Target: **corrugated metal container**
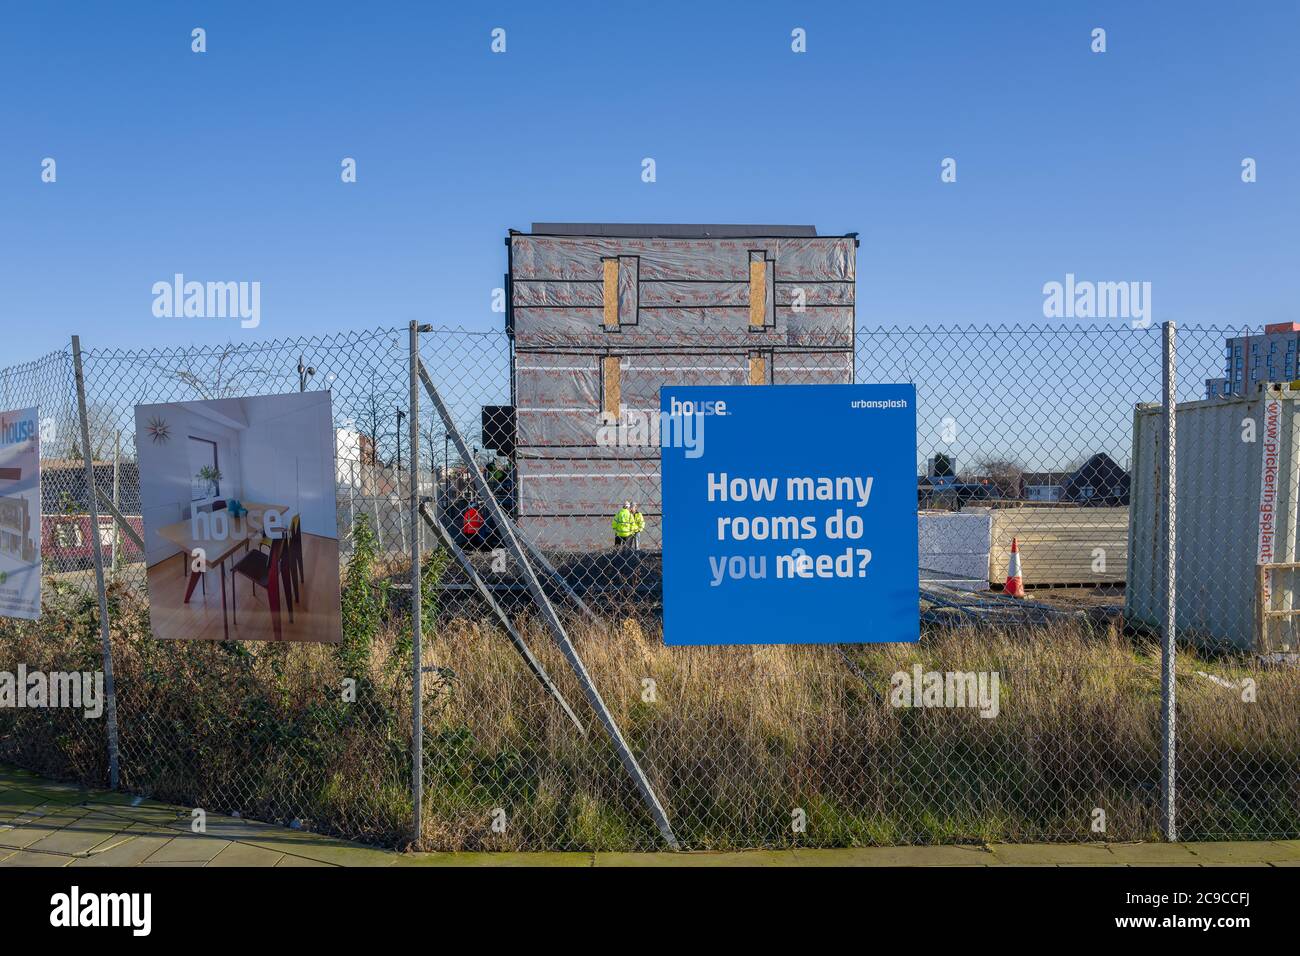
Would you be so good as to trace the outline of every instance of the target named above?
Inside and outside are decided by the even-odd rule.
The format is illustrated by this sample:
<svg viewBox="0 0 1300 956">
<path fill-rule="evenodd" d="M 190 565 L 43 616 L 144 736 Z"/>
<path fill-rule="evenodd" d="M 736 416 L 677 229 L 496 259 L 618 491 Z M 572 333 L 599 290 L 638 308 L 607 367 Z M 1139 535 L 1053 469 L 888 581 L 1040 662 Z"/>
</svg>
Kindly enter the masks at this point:
<svg viewBox="0 0 1300 956">
<path fill-rule="evenodd" d="M 989 584 L 1004 584 L 1006 577 L 1012 540 L 1017 539 L 1024 566 L 1025 585 L 1101 585 L 1123 583 L 1127 559 L 1129 508 L 1121 506 L 1029 505 L 1020 507 L 988 509 L 992 516 L 991 543 L 988 565 Z"/>
<path fill-rule="evenodd" d="M 1261 627 L 1260 565 L 1296 562 L 1298 438 L 1297 393 L 1290 386 L 1269 384 L 1252 396 L 1192 402 L 1178 405 L 1176 425 L 1176 611 L 1178 636 L 1202 644 L 1263 652 L 1296 648 L 1295 616 L 1271 616 L 1267 629 Z M 1139 405 L 1135 411 L 1126 614 L 1131 623 L 1159 628 L 1165 607 L 1165 577 L 1162 553 L 1164 500 L 1164 428 L 1161 406 Z M 1299 578 L 1294 568 L 1269 571 L 1267 607 L 1275 612 L 1293 609 Z"/>
</svg>

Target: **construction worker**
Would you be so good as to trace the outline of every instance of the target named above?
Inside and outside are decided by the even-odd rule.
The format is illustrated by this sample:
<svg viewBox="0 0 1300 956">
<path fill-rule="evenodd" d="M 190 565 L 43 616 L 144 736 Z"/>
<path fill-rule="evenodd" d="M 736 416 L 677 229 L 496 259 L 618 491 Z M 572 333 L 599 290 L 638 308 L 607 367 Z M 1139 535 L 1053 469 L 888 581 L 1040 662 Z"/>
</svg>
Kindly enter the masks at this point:
<svg viewBox="0 0 1300 956">
<path fill-rule="evenodd" d="M 622 506 L 616 513 L 612 521 L 612 526 L 614 534 L 614 546 L 618 548 L 628 544 L 634 532 L 635 520 L 628 501 L 624 501 Z"/>
<path fill-rule="evenodd" d="M 463 512 L 461 526 L 462 533 L 470 545 L 474 544 L 484 524 L 484 520 L 476 502 L 472 501 Z"/>
<path fill-rule="evenodd" d="M 639 503 L 633 503 L 631 508 L 633 521 L 633 528 L 632 541 L 634 550 L 639 550 L 640 546 L 639 540 L 640 534 L 645 528 L 645 518 L 639 507 Z"/>
</svg>

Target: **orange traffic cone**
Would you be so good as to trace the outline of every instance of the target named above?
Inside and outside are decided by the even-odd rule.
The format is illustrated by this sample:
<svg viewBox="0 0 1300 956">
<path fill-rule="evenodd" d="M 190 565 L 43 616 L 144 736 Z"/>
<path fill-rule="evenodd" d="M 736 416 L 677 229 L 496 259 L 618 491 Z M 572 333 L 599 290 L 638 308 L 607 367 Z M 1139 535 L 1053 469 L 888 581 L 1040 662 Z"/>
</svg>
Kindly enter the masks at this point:
<svg viewBox="0 0 1300 956">
<path fill-rule="evenodd" d="M 1013 537 L 1010 554 L 1007 580 L 1004 586 L 1004 594 L 1015 597 L 1023 598 L 1025 594 L 1021 562 L 1017 539 Z"/>
</svg>

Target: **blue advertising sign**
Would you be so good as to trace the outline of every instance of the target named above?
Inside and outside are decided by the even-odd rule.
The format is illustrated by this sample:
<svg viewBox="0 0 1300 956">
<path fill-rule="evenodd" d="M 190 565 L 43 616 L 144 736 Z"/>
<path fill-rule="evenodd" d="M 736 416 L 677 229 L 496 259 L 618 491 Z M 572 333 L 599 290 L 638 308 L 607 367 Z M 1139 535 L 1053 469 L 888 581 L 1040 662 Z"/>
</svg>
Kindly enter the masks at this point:
<svg viewBox="0 0 1300 956">
<path fill-rule="evenodd" d="M 915 388 L 911 385 L 776 385 L 772 386 L 675 386 L 661 388 L 661 420 L 667 423 L 661 451 L 665 644 L 675 645 L 913 642 L 919 639 L 919 606 Z"/>
</svg>

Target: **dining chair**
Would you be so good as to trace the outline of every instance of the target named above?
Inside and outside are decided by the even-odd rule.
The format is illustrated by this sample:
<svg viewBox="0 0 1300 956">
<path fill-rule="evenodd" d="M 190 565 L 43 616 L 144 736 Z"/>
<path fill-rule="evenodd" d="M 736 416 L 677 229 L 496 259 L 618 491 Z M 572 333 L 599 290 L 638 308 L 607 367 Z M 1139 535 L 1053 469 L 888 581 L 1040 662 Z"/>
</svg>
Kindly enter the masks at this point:
<svg viewBox="0 0 1300 956">
<path fill-rule="evenodd" d="M 260 539 L 259 547 L 269 550 L 271 548 L 273 539 L 270 534 L 264 532 Z M 264 528 L 265 526 L 265 512 L 263 512 L 261 520 Z M 285 529 L 281 528 L 282 534 Z"/>
<path fill-rule="evenodd" d="M 179 564 L 183 579 L 191 574 L 190 561 L 190 555 L 187 551 L 181 550 L 177 554 L 182 558 Z M 190 506 L 185 506 L 181 508 L 181 520 L 187 522 L 191 521 L 191 510 Z"/>
<path fill-rule="evenodd" d="M 294 598 L 296 603 L 301 603 L 302 591 L 305 584 L 305 570 L 303 554 L 303 539 L 300 515 L 295 515 L 291 520 L 289 536 L 290 541 L 289 558 L 294 587 Z"/>
<path fill-rule="evenodd" d="M 287 603 L 290 623 L 293 622 L 292 588 L 289 577 L 290 571 L 285 557 L 288 541 L 286 536 L 282 535 L 272 539 L 269 554 L 258 549 L 250 551 L 234 565 L 232 576 L 232 605 L 238 606 L 234 581 L 239 574 L 247 577 L 253 583 L 254 595 L 259 584 L 266 590 L 273 623 L 273 633 L 278 640 L 281 636 L 279 595 L 287 591 L 288 598 Z"/>
<path fill-rule="evenodd" d="M 292 573 L 291 579 L 293 586 L 292 596 L 295 603 L 301 603 L 301 591 L 304 578 L 304 562 L 302 554 L 302 543 L 301 520 L 300 515 L 295 514 L 287 531 L 286 553 L 284 559 L 287 563 Z M 270 549 L 273 539 L 264 535 L 261 539 L 259 547 Z"/>
</svg>

